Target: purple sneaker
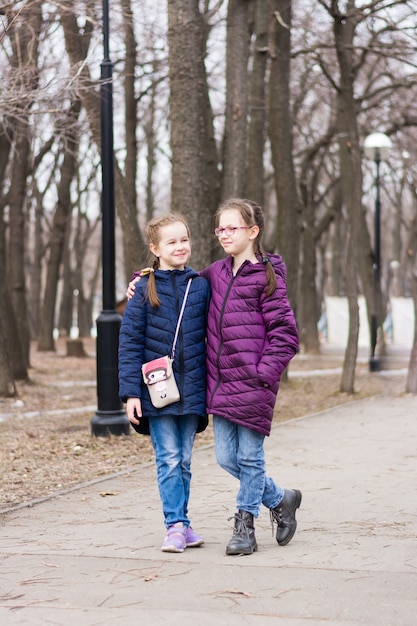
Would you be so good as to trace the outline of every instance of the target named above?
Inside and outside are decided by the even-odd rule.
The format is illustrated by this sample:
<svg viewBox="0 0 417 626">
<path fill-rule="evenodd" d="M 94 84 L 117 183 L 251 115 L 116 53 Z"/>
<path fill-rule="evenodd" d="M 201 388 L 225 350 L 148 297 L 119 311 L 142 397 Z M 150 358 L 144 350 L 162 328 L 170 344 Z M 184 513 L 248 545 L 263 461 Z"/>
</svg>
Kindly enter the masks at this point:
<svg viewBox="0 0 417 626">
<path fill-rule="evenodd" d="M 195 532 L 191 527 L 186 527 L 184 530 L 185 541 L 186 543 L 186 547 L 196 547 L 200 546 L 205 543 L 204 542 L 204 538 L 200 535 Z"/>
<path fill-rule="evenodd" d="M 166 552 L 177 553 L 183 553 L 186 546 L 185 533 L 185 529 L 182 523 L 179 523 L 169 526 L 164 542 L 161 548 L 161 551 Z"/>
</svg>

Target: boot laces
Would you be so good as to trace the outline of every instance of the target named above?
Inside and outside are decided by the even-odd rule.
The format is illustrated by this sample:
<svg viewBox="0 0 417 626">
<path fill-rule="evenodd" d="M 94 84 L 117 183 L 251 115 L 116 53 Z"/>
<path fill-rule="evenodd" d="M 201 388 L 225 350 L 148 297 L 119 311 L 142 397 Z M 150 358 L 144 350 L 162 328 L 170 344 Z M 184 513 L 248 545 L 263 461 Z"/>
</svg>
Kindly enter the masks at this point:
<svg viewBox="0 0 417 626">
<path fill-rule="evenodd" d="M 240 536 L 245 535 L 249 540 L 249 530 L 246 522 L 239 513 L 235 513 L 233 517 L 228 518 L 228 521 L 235 520 L 233 532 L 233 535 Z"/>
<path fill-rule="evenodd" d="M 272 532 L 272 537 L 274 534 L 274 524 L 277 524 L 277 527 L 281 527 L 285 524 L 283 524 L 283 519 L 282 515 L 283 511 L 283 507 L 278 505 L 279 506 L 273 509 L 270 509 L 270 516 Z"/>
</svg>

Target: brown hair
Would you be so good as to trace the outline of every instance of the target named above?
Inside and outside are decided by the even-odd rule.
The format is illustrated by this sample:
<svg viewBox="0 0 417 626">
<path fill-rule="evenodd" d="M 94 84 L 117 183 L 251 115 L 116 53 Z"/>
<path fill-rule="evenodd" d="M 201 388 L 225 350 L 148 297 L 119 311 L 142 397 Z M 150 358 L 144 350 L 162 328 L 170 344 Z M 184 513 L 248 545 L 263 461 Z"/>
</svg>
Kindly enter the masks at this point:
<svg viewBox="0 0 417 626">
<path fill-rule="evenodd" d="M 219 222 L 220 216 L 223 212 L 230 209 L 234 209 L 238 210 L 244 222 L 249 226 L 257 225 L 259 228 L 259 232 L 254 242 L 254 251 L 259 254 L 266 268 L 267 285 L 265 294 L 268 296 L 274 292 L 277 284 L 275 271 L 267 255 L 263 248 L 262 243 L 264 228 L 264 215 L 260 206 L 253 201 L 247 199 L 231 198 L 224 202 L 218 209 L 215 215 L 216 227 Z"/>
<path fill-rule="evenodd" d="M 165 226 L 179 222 L 183 223 L 186 228 L 188 236 L 190 237 L 190 230 L 187 222 L 184 217 L 176 213 L 170 213 L 155 217 L 148 222 L 145 231 L 148 243 L 157 246 L 160 241 L 160 229 Z M 150 266 L 151 264 L 147 289 L 147 297 L 152 307 L 160 307 L 160 300 L 157 293 L 154 270 L 159 268 L 159 258 L 149 251 L 150 257 Z"/>
</svg>

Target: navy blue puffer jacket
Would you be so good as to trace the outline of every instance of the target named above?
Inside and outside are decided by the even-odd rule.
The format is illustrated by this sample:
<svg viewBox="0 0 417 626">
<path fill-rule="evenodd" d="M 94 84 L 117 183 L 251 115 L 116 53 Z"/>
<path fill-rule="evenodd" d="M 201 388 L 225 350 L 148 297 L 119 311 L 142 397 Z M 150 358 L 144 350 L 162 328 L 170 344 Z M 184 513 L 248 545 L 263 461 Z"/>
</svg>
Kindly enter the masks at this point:
<svg viewBox="0 0 417 626">
<path fill-rule="evenodd" d="M 191 268 L 187 267 L 183 270 L 155 270 L 157 293 L 162 305 L 157 308 L 152 307 L 146 297 L 148 278 L 144 277 L 136 285 L 134 296 L 127 304 L 120 331 L 119 346 L 119 396 L 124 403 L 129 397 L 141 398 L 143 416 L 150 417 L 160 415 L 185 415 L 190 414 L 206 416 L 206 330 L 207 314 L 210 296 L 209 283 Z M 178 338 L 173 366 L 174 375 L 180 392 L 180 401 L 159 409 L 155 408 L 151 403 L 147 387 L 142 378 L 141 368 L 142 364 L 156 358 L 171 354 L 175 331 L 181 306 L 189 278 L 193 279 L 190 288 Z"/>
</svg>

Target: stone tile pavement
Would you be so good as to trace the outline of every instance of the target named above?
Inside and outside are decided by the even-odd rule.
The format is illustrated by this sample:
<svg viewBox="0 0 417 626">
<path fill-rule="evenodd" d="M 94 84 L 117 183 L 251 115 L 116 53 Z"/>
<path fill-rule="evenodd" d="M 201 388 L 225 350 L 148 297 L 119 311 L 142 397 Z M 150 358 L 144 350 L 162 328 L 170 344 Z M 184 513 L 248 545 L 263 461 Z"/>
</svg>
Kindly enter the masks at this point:
<svg viewBox="0 0 417 626">
<path fill-rule="evenodd" d="M 8 512 L 0 517 L 0 622 L 2 626 L 29 625 L 89 626 L 142 624 L 180 626 L 264 626 L 268 624 L 288 626 L 356 625 L 375 626 L 415 626 L 417 619 L 417 398 L 405 395 L 400 398 L 380 397 L 353 402 L 312 416 L 276 425 L 266 443 L 268 473 L 282 486 L 303 490 L 303 503 L 297 515 L 299 527 L 290 545 L 280 548 L 272 535 L 268 513 L 265 509 L 255 524 L 259 551 L 251 556 L 227 557 L 223 551 L 231 535 L 236 483 L 217 466 L 212 446 L 195 450 L 190 511 L 194 528 L 206 537 L 206 545 L 177 554 L 160 553 L 164 532 L 153 463 L 85 485 L 35 505 Z"/>
</svg>

